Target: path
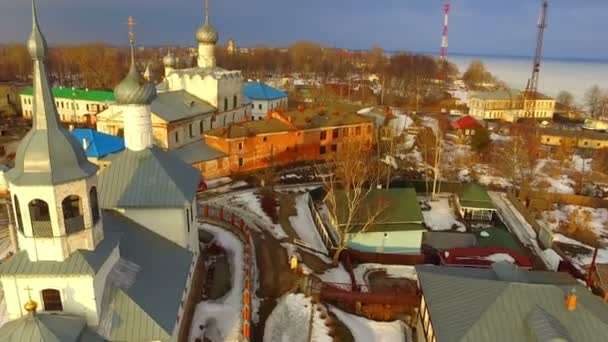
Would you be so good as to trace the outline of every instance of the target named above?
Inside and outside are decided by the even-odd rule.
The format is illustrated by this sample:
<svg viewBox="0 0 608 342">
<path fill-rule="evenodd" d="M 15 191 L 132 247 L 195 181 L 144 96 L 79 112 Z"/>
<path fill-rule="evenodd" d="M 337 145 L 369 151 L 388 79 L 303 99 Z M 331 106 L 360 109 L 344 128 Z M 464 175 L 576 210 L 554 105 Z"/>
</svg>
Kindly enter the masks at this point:
<svg viewBox="0 0 608 342">
<path fill-rule="evenodd" d="M 517 236 L 517 237 L 522 244 L 531 250 L 538 261 L 534 262 L 535 266 L 541 266 L 545 269 L 551 269 L 551 265 L 548 261 L 544 259 L 542 250 L 539 245 L 537 239 L 537 235 L 532 227 L 515 207 L 511 203 L 505 193 L 497 192 L 488 192 L 489 195 L 497 208 L 497 211 L 501 219 L 507 226 L 510 231 Z"/>
</svg>

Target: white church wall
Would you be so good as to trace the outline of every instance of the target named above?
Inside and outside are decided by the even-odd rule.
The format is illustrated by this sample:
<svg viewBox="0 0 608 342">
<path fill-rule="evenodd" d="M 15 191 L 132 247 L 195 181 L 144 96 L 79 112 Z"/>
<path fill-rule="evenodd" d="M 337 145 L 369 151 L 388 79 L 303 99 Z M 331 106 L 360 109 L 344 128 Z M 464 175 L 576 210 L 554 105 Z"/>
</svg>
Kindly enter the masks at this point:
<svg viewBox="0 0 608 342">
<path fill-rule="evenodd" d="M 45 311 L 42 295 L 42 291 L 46 289 L 52 289 L 60 291 L 61 299 L 64 313 L 80 316 L 85 318 L 89 326 L 98 326 L 99 320 L 93 281 L 93 277 L 89 276 L 81 276 L 65 277 L 50 276 L 30 277 L 4 276 L 0 278 L 3 287 L 9 320 L 18 319 L 28 314 L 22 306 L 28 301 L 31 292 L 31 298 L 39 304 L 38 309 L 39 313 Z M 31 288 L 30 293 L 25 289 Z"/>
<path fill-rule="evenodd" d="M 189 238 L 186 219 L 186 208 L 158 208 L 150 209 L 128 208 L 121 208 L 120 211 L 126 216 L 150 230 L 177 244 L 182 247 L 188 248 Z"/>
</svg>

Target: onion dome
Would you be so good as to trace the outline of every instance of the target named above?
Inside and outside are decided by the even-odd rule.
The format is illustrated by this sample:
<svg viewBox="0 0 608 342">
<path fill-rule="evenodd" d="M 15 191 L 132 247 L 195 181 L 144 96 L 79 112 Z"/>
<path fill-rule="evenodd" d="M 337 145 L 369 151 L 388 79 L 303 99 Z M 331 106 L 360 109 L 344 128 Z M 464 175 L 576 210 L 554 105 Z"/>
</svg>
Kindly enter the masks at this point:
<svg viewBox="0 0 608 342">
<path fill-rule="evenodd" d="M 149 105 L 157 96 L 156 89 L 152 83 L 146 81 L 137 70 L 133 61 L 127 76 L 114 88 L 114 95 L 117 103 L 123 105 Z"/>
<path fill-rule="evenodd" d="M 34 301 L 30 298 L 24 305 L 24 309 L 29 313 L 31 314 L 35 314 L 38 306 L 37 302 Z"/>
<path fill-rule="evenodd" d="M 196 33 L 196 39 L 199 43 L 203 44 L 207 44 L 214 45 L 218 42 L 219 38 L 219 34 L 211 24 L 207 20 L 198 30 Z"/>
<path fill-rule="evenodd" d="M 171 52 L 170 50 L 169 50 L 166 56 L 163 57 L 163 65 L 166 67 L 171 67 L 171 68 L 175 67 L 177 63 L 176 58 Z"/>
</svg>

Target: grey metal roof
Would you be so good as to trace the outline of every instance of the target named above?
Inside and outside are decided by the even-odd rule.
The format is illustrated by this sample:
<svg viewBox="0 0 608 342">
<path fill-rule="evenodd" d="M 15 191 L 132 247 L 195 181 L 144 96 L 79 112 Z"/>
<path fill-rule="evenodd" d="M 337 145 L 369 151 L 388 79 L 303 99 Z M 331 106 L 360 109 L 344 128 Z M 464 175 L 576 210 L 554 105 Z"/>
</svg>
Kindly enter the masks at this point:
<svg viewBox="0 0 608 342">
<path fill-rule="evenodd" d="M 528 327 L 538 342 L 560 341 L 569 342 L 574 341 L 564 326 L 553 316 L 537 305 L 526 318 L 526 322 Z"/>
<path fill-rule="evenodd" d="M 206 114 L 212 114 L 216 112 L 217 108 L 213 106 L 209 103 L 183 90 L 178 91 L 159 93 L 156 99 L 151 104 L 151 112 L 169 123 Z"/>
<path fill-rule="evenodd" d="M 476 245 L 477 239 L 475 234 L 471 233 L 452 232 L 434 231 L 427 231 L 423 233 L 422 240 L 422 245 L 427 245 L 436 249 L 440 250 L 444 250 L 454 248 L 459 248 L 472 247 Z"/>
<path fill-rule="evenodd" d="M 45 63 L 47 51 L 46 42 L 39 28 L 34 5 L 33 6 L 33 27 L 28 44 L 28 49 L 34 61 L 33 74 L 33 121 L 32 128 L 21 141 L 17 150 L 15 158 L 15 167 L 7 173 L 7 178 L 16 185 L 38 185 L 59 184 L 88 177 L 97 171 L 97 167 L 88 161 L 81 146 L 74 138 L 59 122 L 55 101 L 50 89 Z"/>
<path fill-rule="evenodd" d="M 28 256 L 27 251 L 23 250 L 19 252 L 5 262 L 0 264 L 0 277 L 8 275 L 33 276 L 38 276 L 42 275 L 51 276 L 90 275 L 96 274 L 118 244 L 121 236 L 116 233 L 106 233 L 103 239 L 94 251 L 82 250 L 78 250 L 71 254 L 67 259 L 62 262 L 56 261 L 43 261 L 31 262 Z"/>
<path fill-rule="evenodd" d="M 179 159 L 173 154 L 161 150 L 155 146 L 141 151 L 126 150 L 120 153 L 112 163 L 99 174 L 100 203 L 102 207 L 107 209 L 135 207 L 140 208 L 159 208 L 170 207 L 181 208 L 189 205 L 194 198 L 201 176 L 200 172 L 188 164 Z"/>
<path fill-rule="evenodd" d="M 135 282 L 126 286 L 112 288 L 103 295 L 110 296 L 110 304 L 102 315 L 110 315 L 111 328 L 110 339 L 116 341 L 134 341 L 165 340 L 172 334 L 176 321 L 183 293 L 188 278 L 190 266 L 193 260 L 193 254 L 186 249 L 181 247 L 145 228 L 117 212 L 104 210 L 103 214 L 104 222 L 109 230 L 123 233 L 120 245 L 120 258 L 135 264 L 140 268 L 135 276 Z"/>
<path fill-rule="evenodd" d="M 537 341 L 529 326 L 528 318 L 539 307 L 558 321 L 575 341 L 603 341 L 608 334 L 608 307 L 572 279 L 570 283 L 566 285 L 562 275 L 551 275 L 546 271 L 537 276 L 534 271 L 519 271 L 526 274 L 520 280 L 525 279 L 529 282 L 517 282 L 500 280 L 492 270 L 474 270 L 466 268 L 453 268 L 425 265 L 416 267 L 423 294 L 428 307 L 435 334 L 438 341 Z M 573 287 L 577 289 L 578 303 L 575 311 L 568 311 L 565 304 L 565 296 Z"/>
<path fill-rule="evenodd" d="M 59 314 L 50 314 L 38 313 L 40 314 L 26 316 L 20 319 L 8 322 L 0 328 L 0 342 L 77 342 L 102 341 L 95 333 L 88 331 L 84 318 L 69 315 Z"/>
<path fill-rule="evenodd" d="M 200 140 L 195 142 L 185 145 L 177 149 L 170 151 L 174 155 L 186 163 L 191 164 L 225 157 L 229 156 L 227 154 L 212 147 L 206 144 L 203 140 Z"/>
</svg>

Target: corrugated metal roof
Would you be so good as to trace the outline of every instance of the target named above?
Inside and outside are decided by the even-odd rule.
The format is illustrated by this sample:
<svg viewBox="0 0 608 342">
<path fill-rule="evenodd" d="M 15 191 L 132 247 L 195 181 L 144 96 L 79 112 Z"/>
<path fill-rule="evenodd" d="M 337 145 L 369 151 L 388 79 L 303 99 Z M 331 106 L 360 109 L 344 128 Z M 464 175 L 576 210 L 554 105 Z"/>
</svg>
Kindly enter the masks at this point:
<svg viewBox="0 0 608 342">
<path fill-rule="evenodd" d="M 557 341 L 570 342 L 574 341 L 564 326 L 553 316 L 539 306 L 538 306 L 532 310 L 526 319 L 527 326 L 538 342 L 544 342 Z"/>
<path fill-rule="evenodd" d="M 114 288 L 104 295 L 111 296 L 110 305 L 104 315 L 111 315 L 111 340 L 118 341 L 135 341 L 166 340 L 172 333 L 175 326 L 181 302 L 182 295 L 185 289 L 193 257 L 192 253 L 116 212 L 105 210 L 103 215 L 105 226 L 112 231 L 123 233 L 120 245 L 120 257 L 140 267 L 136 275 L 134 283 L 124 288 Z"/>
<path fill-rule="evenodd" d="M 458 196 L 462 207 L 486 209 L 494 209 L 496 208 L 491 198 L 487 193 L 485 189 L 476 183 L 470 183 L 465 186 L 458 192 Z"/>
<path fill-rule="evenodd" d="M 20 319 L 8 322 L 0 328 L 0 342 L 77 342 L 81 341 L 86 342 L 92 341 L 89 339 L 83 339 L 84 332 L 89 338 L 96 335 L 88 330 L 84 318 L 69 315 L 59 314 L 49 314 L 41 313 L 39 314 L 26 316 Z"/>
<path fill-rule="evenodd" d="M 125 149 L 124 139 L 119 137 L 103 133 L 90 129 L 75 129 L 70 132 L 82 145 L 84 139 L 86 139 L 88 146 L 85 152 L 88 157 L 101 158 L 113 153 L 119 152 Z"/>
<path fill-rule="evenodd" d="M 200 140 L 171 151 L 170 152 L 183 161 L 189 164 L 193 164 L 199 162 L 217 159 L 220 158 L 227 157 L 228 155 L 206 144 L 203 140 Z"/>
<path fill-rule="evenodd" d="M 190 205 L 194 197 L 201 178 L 200 172 L 171 153 L 163 151 L 154 146 L 154 147 L 139 151 L 126 150 L 120 153 L 107 168 L 102 171 L 99 176 L 100 200 L 101 206 L 106 209 L 134 207 L 139 208 L 159 208 L 170 207 L 181 208 Z"/>
<path fill-rule="evenodd" d="M 454 268 L 424 265 L 415 266 L 436 336 L 438 341 L 537 341 L 528 328 L 527 317 L 539 306 L 559 321 L 576 341 L 603 341 L 608 334 L 608 308 L 597 298 L 571 278 L 567 284 L 564 275 L 548 272 L 518 271 L 524 273 L 527 283 L 499 280 L 493 270 L 477 270 L 466 268 Z M 574 286 L 577 290 L 578 304 L 574 311 L 567 310 L 564 297 Z"/>
<path fill-rule="evenodd" d="M 187 92 L 182 90 L 182 91 L 159 93 L 156 99 L 151 104 L 151 112 L 168 122 L 173 122 L 205 114 L 212 114 L 216 112 L 217 108 L 213 106 L 209 103 Z"/>
<path fill-rule="evenodd" d="M 244 95 L 248 98 L 254 100 L 273 100 L 282 98 L 286 98 L 288 95 L 284 92 L 277 89 L 269 86 L 261 82 L 247 82 L 244 87 Z"/>
<path fill-rule="evenodd" d="M 26 251 L 21 251 L 0 265 L 0 277 L 7 275 L 34 276 L 44 275 L 49 276 L 91 275 L 95 275 L 118 244 L 121 236 L 115 233 L 107 233 L 94 251 L 82 250 L 78 250 L 71 254 L 67 259 L 62 262 L 54 261 L 40 261 L 34 262 L 30 261 Z"/>
</svg>

